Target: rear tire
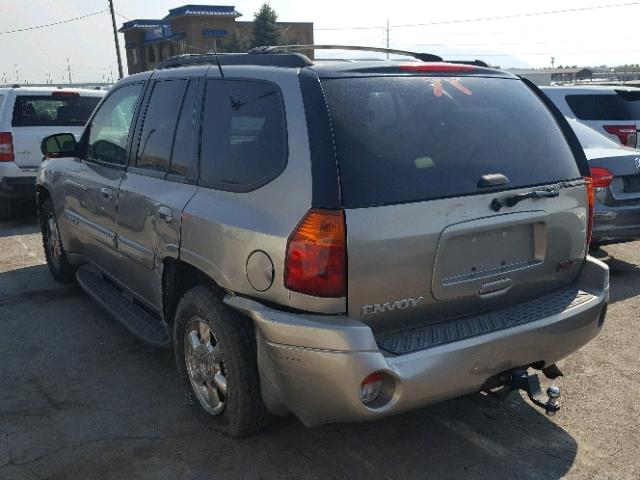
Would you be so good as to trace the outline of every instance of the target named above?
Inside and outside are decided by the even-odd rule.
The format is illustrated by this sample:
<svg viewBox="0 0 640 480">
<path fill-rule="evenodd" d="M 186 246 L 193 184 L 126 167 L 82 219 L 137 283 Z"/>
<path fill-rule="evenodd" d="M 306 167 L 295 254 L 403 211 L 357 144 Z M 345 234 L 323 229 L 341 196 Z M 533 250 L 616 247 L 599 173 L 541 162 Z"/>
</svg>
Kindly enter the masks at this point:
<svg viewBox="0 0 640 480">
<path fill-rule="evenodd" d="M 174 344 L 177 369 L 183 383 L 187 405 L 197 418 L 214 429 L 234 437 L 248 436 L 262 429 L 267 423 L 268 413 L 261 396 L 254 329 L 250 319 L 227 307 L 222 301 L 220 293 L 210 286 L 199 285 L 186 292 L 178 304 L 174 325 Z"/>
<path fill-rule="evenodd" d="M 74 283 L 76 268 L 69 263 L 65 252 L 59 232 L 58 225 L 53 205 L 50 198 L 46 198 L 43 202 L 40 209 L 40 223 L 43 241 L 43 245 L 46 261 L 52 276 L 57 281 L 64 284 Z"/>
<path fill-rule="evenodd" d="M 14 201 L 9 198 L 0 197 L 0 220 L 3 220 L 12 218 L 14 213 Z"/>
</svg>

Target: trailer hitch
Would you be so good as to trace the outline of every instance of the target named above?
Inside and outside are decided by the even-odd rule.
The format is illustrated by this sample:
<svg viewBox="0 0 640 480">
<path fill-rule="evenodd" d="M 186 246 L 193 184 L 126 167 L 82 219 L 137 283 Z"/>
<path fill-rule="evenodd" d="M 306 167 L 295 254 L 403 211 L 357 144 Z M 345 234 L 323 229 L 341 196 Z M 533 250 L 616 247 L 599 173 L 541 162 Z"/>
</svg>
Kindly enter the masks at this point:
<svg viewBox="0 0 640 480">
<path fill-rule="evenodd" d="M 524 390 L 533 404 L 543 409 L 548 416 L 553 416 L 560 408 L 560 404 L 559 400 L 561 393 L 560 388 L 554 385 L 549 387 L 544 395 L 541 389 L 539 378 L 537 374 L 529 375 L 526 369 L 515 369 L 505 373 L 499 377 L 499 382 L 503 385 L 502 389 L 496 392 L 491 392 L 492 394 L 505 399 L 510 393 L 516 390 Z"/>
</svg>

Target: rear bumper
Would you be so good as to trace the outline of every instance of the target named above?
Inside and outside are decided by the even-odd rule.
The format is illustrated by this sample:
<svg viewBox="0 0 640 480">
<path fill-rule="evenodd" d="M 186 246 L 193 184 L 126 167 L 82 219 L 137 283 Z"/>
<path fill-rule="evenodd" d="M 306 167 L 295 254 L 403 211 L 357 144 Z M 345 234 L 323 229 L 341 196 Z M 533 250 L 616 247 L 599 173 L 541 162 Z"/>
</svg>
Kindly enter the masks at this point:
<svg viewBox="0 0 640 480">
<path fill-rule="evenodd" d="M 20 198 L 35 197 L 37 169 L 22 169 L 13 162 L 0 162 L 0 197 L 16 199 Z"/>
<path fill-rule="evenodd" d="M 273 309 L 242 297 L 226 297 L 225 303 L 252 317 L 257 329 L 259 366 L 263 396 L 268 407 L 275 413 L 293 412 L 306 425 L 375 419 L 477 391 L 493 376 L 511 369 L 542 361 L 547 365 L 553 364 L 583 346 L 598 334 L 602 323 L 601 314 L 608 300 L 608 266 L 588 256 L 577 281 L 579 288 L 593 295 L 588 301 L 553 315 L 514 327 L 405 355 L 389 356 L 380 350 L 370 328 L 358 321 L 350 318 L 288 313 Z M 386 374 L 381 401 L 372 408 L 365 406 L 359 399 L 359 384 L 365 377 L 376 371 Z"/>
<path fill-rule="evenodd" d="M 594 211 L 593 240 L 599 243 L 612 243 L 624 241 L 640 239 L 640 205 L 636 206 L 621 206 L 617 207 L 601 204 L 597 202 Z"/>
</svg>

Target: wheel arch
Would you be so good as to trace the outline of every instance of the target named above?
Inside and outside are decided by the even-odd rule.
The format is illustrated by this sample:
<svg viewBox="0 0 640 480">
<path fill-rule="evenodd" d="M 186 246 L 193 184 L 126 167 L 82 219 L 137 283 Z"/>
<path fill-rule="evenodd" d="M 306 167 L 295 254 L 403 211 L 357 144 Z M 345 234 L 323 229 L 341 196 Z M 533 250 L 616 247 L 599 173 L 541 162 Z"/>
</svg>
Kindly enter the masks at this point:
<svg viewBox="0 0 640 480">
<path fill-rule="evenodd" d="M 198 285 L 207 285 L 218 291 L 222 296 L 227 291 L 219 285 L 213 278 L 202 269 L 180 258 L 166 257 L 163 262 L 162 285 L 163 314 L 166 322 L 171 326 L 174 321 L 174 317 L 178 302 L 187 291 Z"/>
</svg>

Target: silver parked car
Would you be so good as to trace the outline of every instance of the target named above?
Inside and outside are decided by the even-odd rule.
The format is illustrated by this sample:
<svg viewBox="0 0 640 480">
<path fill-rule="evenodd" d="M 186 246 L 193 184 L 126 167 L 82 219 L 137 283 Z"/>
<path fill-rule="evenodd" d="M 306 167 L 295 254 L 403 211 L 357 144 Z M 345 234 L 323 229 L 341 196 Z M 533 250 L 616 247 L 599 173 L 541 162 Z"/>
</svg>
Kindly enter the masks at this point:
<svg viewBox="0 0 640 480">
<path fill-rule="evenodd" d="M 593 230 L 591 247 L 640 239 L 640 150 L 624 147 L 575 120 L 568 120 L 583 147 L 590 166 L 595 195 Z"/>
<path fill-rule="evenodd" d="M 591 340 L 602 326 L 608 300 L 608 268 L 588 254 L 592 199 L 587 160 L 566 120 L 534 86 L 508 73 L 475 65 L 445 63 L 433 55 L 414 54 L 420 61 L 313 62 L 305 56 L 268 47 L 245 54 L 181 56 L 165 61 L 155 71 L 129 76 L 116 84 L 98 107 L 77 144 L 72 135 L 58 134 L 43 140 L 44 163 L 38 177 L 38 201 L 47 263 L 57 281 L 78 283 L 128 329 L 150 344 L 173 347 L 191 410 L 230 435 L 248 435 L 263 426 L 268 415 L 293 413 L 307 425 L 376 419 L 480 390 L 505 393 L 519 388 L 551 415 L 559 409 L 557 387 L 543 393 L 534 368 L 553 378 L 561 374 L 554 364 Z"/>
<path fill-rule="evenodd" d="M 549 97 L 566 117 L 574 118 L 622 145 L 635 148 L 638 144 L 638 129 L 640 125 L 640 89 L 632 87 L 617 86 L 573 85 L 571 86 L 549 86 L 541 87 L 542 91 Z"/>
</svg>

